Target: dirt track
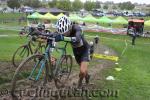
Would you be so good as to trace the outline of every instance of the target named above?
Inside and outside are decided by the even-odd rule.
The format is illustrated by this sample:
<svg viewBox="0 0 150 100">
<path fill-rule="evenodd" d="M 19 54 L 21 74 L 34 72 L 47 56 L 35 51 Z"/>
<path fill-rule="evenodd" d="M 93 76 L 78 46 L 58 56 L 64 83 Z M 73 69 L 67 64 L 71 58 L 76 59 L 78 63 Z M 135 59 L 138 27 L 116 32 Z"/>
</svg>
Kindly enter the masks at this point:
<svg viewBox="0 0 150 100">
<path fill-rule="evenodd" d="M 87 87 L 92 89 L 97 87 L 96 84 L 92 83 L 93 82 L 96 80 L 101 80 L 101 76 L 100 74 L 102 69 L 110 67 L 114 65 L 115 63 L 114 61 L 102 60 L 94 58 L 92 62 L 95 62 L 96 64 L 91 63 L 89 67 L 89 74 L 91 75 L 91 79 L 90 80 L 91 84 L 88 86 Z M 5 77 L 5 78 L 9 77 L 10 80 L 8 80 L 9 83 L 11 79 L 10 76 L 12 76 L 15 69 L 10 62 L 0 62 L 0 69 L 1 67 L 0 73 L 1 77 Z M 79 71 L 77 70 L 73 70 L 71 74 L 70 78 L 67 82 L 65 86 L 66 86 L 65 88 L 67 89 L 71 87 L 76 87 L 78 80 L 78 75 Z M 108 51 L 109 52 L 108 55 L 117 55 L 116 52 L 115 52 L 111 49 L 106 46 L 101 45 L 97 47 L 96 53 L 104 54 L 105 51 Z M 57 98 L 50 98 L 52 99 L 46 98 L 48 99 L 41 97 L 42 98 L 37 97 L 33 97 L 31 98 L 23 96 L 23 97 L 20 98 L 20 100 L 54 100 Z M 0 99 L 1 100 L 10 100 L 12 99 L 10 95 L 9 94 L 7 95 L 3 95 Z M 66 100 L 76 100 L 78 99 L 79 100 L 84 98 L 79 97 L 78 98 L 73 97 L 71 98 L 64 98 L 65 99 L 64 100 L 68 99 Z M 47 87 L 53 90 L 55 86 L 53 82 Z M 86 98 L 85 97 L 84 100 L 88 99 Z M 62 100 L 63 98 L 59 98 Z M 75 62 L 74 64 L 76 64 Z"/>
</svg>

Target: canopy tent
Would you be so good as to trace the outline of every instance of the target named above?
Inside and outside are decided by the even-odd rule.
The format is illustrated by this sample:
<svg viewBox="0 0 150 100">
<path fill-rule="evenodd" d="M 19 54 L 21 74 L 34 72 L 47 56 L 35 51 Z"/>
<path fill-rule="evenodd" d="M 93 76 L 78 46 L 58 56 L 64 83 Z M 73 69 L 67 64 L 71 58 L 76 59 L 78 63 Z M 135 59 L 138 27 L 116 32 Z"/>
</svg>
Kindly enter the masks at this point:
<svg viewBox="0 0 150 100">
<path fill-rule="evenodd" d="M 112 23 L 112 20 L 105 16 L 102 17 L 96 20 L 98 20 L 98 22 L 103 23 Z"/>
<path fill-rule="evenodd" d="M 82 21 L 87 22 L 98 22 L 98 19 L 97 19 L 91 15 L 89 15 L 85 17 L 82 19 Z"/>
<path fill-rule="evenodd" d="M 43 17 L 43 15 L 42 15 L 37 12 L 33 13 L 32 15 L 28 15 L 27 18 L 36 19 L 44 18 Z"/>
<path fill-rule="evenodd" d="M 57 17 L 50 13 L 46 13 L 43 17 L 45 19 L 57 19 Z"/>
<path fill-rule="evenodd" d="M 49 12 L 54 15 L 57 15 L 61 13 L 67 14 L 69 12 L 56 8 L 38 8 L 36 11 L 42 14 L 45 14 Z"/>
<path fill-rule="evenodd" d="M 75 14 L 70 14 L 69 18 L 73 21 L 81 21 L 82 19 L 82 18 Z"/>
<path fill-rule="evenodd" d="M 58 19 L 63 16 L 65 15 L 62 13 L 61 13 L 55 17 L 57 18 L 55 19 Z"/>
<path fill-rule="evenodd" d="M 150 20 L 146 21 L 145 22 L 144 24 L 147 26 L 150 26 Z"/>
<path fill-rule="evenodd" d="M 128 24 L 128 21 L 124 18 L 120 16 L 118 17 L 112 21 L 114 22 L 112 23 L 121 24 Z"/>
<path fill-rule="evenodd" d="M 128 22 L 132 22 L 139 23 L 144 23 L 144 20 L 142 19 L 129 19 Z"/>
</svg>

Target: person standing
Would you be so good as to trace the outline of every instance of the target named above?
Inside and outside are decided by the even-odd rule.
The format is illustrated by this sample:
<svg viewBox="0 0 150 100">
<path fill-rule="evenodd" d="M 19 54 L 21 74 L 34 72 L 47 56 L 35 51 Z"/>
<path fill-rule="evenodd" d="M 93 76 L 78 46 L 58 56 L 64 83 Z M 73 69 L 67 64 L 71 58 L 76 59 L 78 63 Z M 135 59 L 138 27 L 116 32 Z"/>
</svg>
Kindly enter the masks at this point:
<svg viewBox="0 0 150 100">
<path fill-rule="evenodd" d="M 137 36 L 136 25 L 134 25 L 134 27 L 132 29 L 132 45 L 135 45 L 135 40 Z"/>
</svg>

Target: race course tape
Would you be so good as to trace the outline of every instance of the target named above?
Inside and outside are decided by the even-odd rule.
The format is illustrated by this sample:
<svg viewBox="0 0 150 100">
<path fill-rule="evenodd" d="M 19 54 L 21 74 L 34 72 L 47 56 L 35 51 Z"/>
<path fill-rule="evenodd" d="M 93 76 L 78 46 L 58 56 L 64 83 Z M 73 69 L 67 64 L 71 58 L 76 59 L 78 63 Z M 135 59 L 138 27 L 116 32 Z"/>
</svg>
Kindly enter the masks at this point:
<svg viewBox="0 0 150 100">
<path fill-rule="evenodd" d="M 109 60 L 118 61 L 119 59 L 119 57 L 115 56 L 111 56 L 99 54 L 93 54 L 93 57 L 100 59 L 104 59 Z"/>
</svg>

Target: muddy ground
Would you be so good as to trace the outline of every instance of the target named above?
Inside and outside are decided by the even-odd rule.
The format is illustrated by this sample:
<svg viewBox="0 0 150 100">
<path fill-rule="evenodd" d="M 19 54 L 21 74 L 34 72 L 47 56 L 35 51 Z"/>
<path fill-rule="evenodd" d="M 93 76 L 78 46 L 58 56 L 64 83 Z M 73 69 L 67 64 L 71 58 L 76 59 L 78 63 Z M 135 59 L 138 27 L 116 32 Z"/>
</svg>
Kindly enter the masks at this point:
<svg viewBox="0 0 150 100">
<path fill-rule="evenodd" d="M 81 90 L 84 88 L 84 89 L 88 89 L 88 90 L 92 89 L 96 89 L 97 87 L 98 86 L 94 83 L 97 81 L 102 80 L 101 76 L 103 75 L 101 74 L 100 74 L 102 70 L 103 69 L 111 67 L 113 67 L 115 63 L 114 61 L 107 60 L 103 60 L 95 58 L 94 58 L 89 66 L 89 67 L 88 71 L 91 76 L 90 80 L 90 84 L 89 85 L 85 85 L 83 82 L 83 86 Z M 18 99 L 21 100 L 54 100 L 58 99 L 63 100 L 87 100 L 91 98 L 81 97 L 67 97 L 51 96 L 45 96 L 45 97 L 37 95 L 39 96 L 37 96 L 34 92 L 29 98 L 27 95 L 19 96 Z M 1 80 L 7 81 L 5 82 L 10 83 L 14 72 L 16 68 L 13 67 L 11 63 L 12 62 L 0 62 L 0 74 Z M 78 79 L 79 70 L 73 70 L 68 81 L 67 80 L 65 87 L 61 90 L 65 89 L 66 90 L 71 90 L 75 91 L 76 87 L 77 87 Z M 106 46 L 102 45 L 98 45 L 96 50 L 96 54 L 97 53 L 103 54 L 107 52 L 108 54 L 106 55 L 115 55 L 116 57 L 117 53 L 115 51 Z M 55 82 L 50 82 L 52 83 L 48 84 L 46 88 L 39 85 L 38 89 L 47 89 L 56 90 L 54 83 Z M 8 91 L 8 94 L 6 93 L 1 94 L 0 100 L 12 100 L 12 98 Z M 1 83 L 0 87 L 4 87 L 2 86 L 6 83 L 3 83 L 3 84 Z M 77 65 L 74 60 L 74 64 L 77 66 Z M 4 90 L 6 89 L 2 89 L 0 92 Z M 9 90 L 9 86 L 8 88 L 7 90 Z M 8 80 L 3 80 L 5 79 L 7 79 Z M 79 68 L 75 68 L 77 69 Z"/>
</svg>

